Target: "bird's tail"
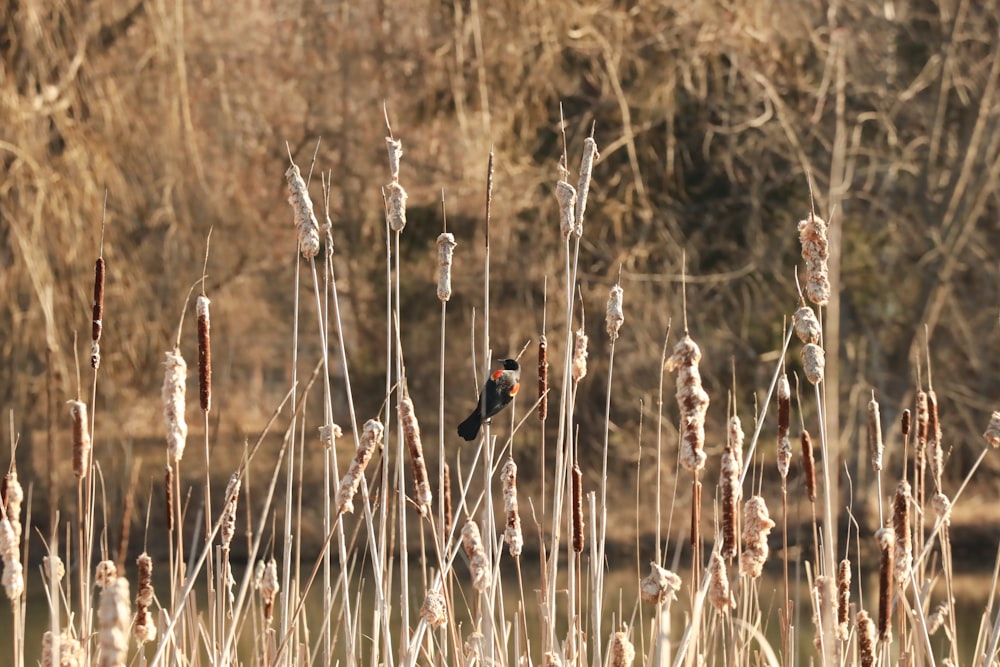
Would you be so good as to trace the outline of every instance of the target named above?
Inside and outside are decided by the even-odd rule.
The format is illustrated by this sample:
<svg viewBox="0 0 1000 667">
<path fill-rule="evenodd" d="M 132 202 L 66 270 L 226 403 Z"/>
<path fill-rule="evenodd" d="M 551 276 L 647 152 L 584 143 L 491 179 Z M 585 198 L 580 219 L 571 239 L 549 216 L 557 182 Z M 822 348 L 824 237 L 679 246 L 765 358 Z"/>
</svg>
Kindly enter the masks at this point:
<svg viewBox="0 0 1000 667">
<path fill-rule="evenodd" d="M 475 440 L 479 432 L 481 424 L 481 416 L 479 410 L 477 409 L 459 425 L 457 431 L 460 436 L 467 441 L 471 441 Z"/>
</svg>

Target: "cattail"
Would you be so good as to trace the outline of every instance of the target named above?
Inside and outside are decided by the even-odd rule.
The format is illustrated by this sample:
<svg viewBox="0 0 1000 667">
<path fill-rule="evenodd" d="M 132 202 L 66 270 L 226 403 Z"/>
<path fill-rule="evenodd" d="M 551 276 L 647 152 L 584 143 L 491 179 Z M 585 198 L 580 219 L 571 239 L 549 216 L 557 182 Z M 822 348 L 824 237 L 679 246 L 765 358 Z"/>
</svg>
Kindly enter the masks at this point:
<svg viewBox="0 0 1000 667">
<path fill-rule="evenodd" d="M 445 597 L 439 590 L 429 590 L 426 595 L 420 610 L 420 615 L 427 623 L 431 628 L 438 628 L 444 626 L 447 621 L 447 609 Z"/>
<path fill-rule="evenodd" d="M 173 532 L 174 528 L 175 507 L 174 504 L 173 469 L 169 465 L 165 467 L 165 497 L 166 523 L 168 532 Z"/>
<path fill-rule="evenodd" d="M 422 443 L 418 423 L 416 418 L 412 401 L 406 396 L 400 400 L 398 411 L 403 430 L 404 438 L 410 458 L 415 486 L 415 502 L 421 514 L 426 515 L 432 504 L 432 495 L 428 478 L 425 460 L 423 454 Z"/>
<path fill-rule="evenodd" d="M 183 457 L 187 434 L 187 425 L 185 419 L 185 403 L 187 366 L 179 350 L 165 352 L 165 372 L 162 393 L 162 397 L 168 452 L 168 460 L 172 463 L 179 462 Z"/>
<path fill-rule="evenodd" d="M 16 470 L 12 470 L 3 478 L 3 504 L 14 534 L 16 542 L 20 542 L 22 534 L 22 524 L 20 519 L 24 497 L 24 493 L 22 485 L 20 484 Z"/>
<path fill-rule="evenodd" d="M 444 534 L 446 535 L 450 533 L 453 523 L 452 499 L 451 494 L 450 469 L 449 464 L 443 462 L 444 470 L 444 483 L 442 493 L 443 499 L 442 499 L 444 511 Z"/>
<path fill-rule="evenodd" d="M 237 505 L 241 486 L 241 480 L 238 472 L 232 475 L 225 492 L 225 502 L 222 514 L 220 531 L 222 546 L 224 550 L 228 551 L 232 540 L 235 534 Z"/>
<path fill-rule="evenodd" d="M 392 181 L 398 181 L 399 177 L 400 165 L 401 157 L 403 153 L 401 140 L 398 140 L 391 137 L 386 137 L 386 142 L 390 169 L 390 173 Z"/>
<path fill-rule="evenodd" d="M 736 608 L 735 600 L 730 589 L 726 565 L 721 555 L 714 551 L 711 555 L 708 569 L 709 577 L 709 584 L 708 595 L 710 603 L 720 612 L 725 613 L 729 610 Z"/>
<path fill-rule="evenodd" d="M 907 409 L 902 410 L 900 426 L 901 428 L 901 434 L 904 439 L 908 437 L 910 433 L 911 427 L 911 411 Z"/>
<path fill-rule="evenodd" d="M 559 654 L 553 651 L 548 651 L 543 654 L 543 658 L 542 667 L 562 667 L 562 662 Z"/>
<path fill-rule="evenodd" d="M 445 302 L 449 301 L 452 293 L 452 287 L 451 278 L 454 248 L 457 244 L 453 233 L 446 232 L 441 234 L 437 237 L 438 257 L 438 274 L 437 295 L 440 301 Z"/>
<path fill-rule="evenodd" d="M 770 519 L 765 500 L 760 496 L 754 496 L 747 501 L 744 506 L 743 529 L 743 543 L 745 548 L 740 561 L 740 573 L 755 578 L 760 578 L 763 566 L 769 554 L 767 539 L 771 530 L 775 525 L 774 521 Z"/>
<path fill-rule="evenodd" d="M 803 370 L 805 375 L 809 382 L 815 385 L 822 381 L 825 367 L 825 353 L 821 347 L 812 343 L 808 343 L 802 347 Z"/>
<path fill-rule="evenodd" d="M 815 609 L 814 622 L 817 632 L 814 644 L 823 657 L 820 664 L 831 665 L 836 665 L 837 643 L 836 619 L 838 615 L 837 604 L 834 582 L 832 578 L 824 575 L 816 576 L 813 593 Z"/>
<path fill-rule="evenodd" d="M 837 638 L 846 642 L 849 637 L 850 593 L 850 588 L 852 576 L 851 564 L 850 560 L 845 558 L 839 563 L 837 575 Z"/>
<path fill-rule="evenodd" d="M 928 421 L 929 421 L 927 393 L 922 390 L 918 390 L 916 397 L 916 427 L 915 450 L 915 466 L 918 471 L 922 471 L 924 466 L 924 459 L 928 437 Z"/>
<path fill-rule="evenodd" d="M 508 546 L 510 555 L 516 558 L 521 554 L 523 543 L 523 537 L 518 506 L 516 478 L 517 474 L 517 466 L 512 457 L 508 457 L 501 471 L 501 478 L 503 491 L 504 507 L 506 518 L 506 527 L 504 535 L 504 540 Z"/>
<path fill-rule="evenodd" d="M 782 374 L 778 381 L 777 388 L 778 416 L 777 463 L 777 467 L 782 480 L 786 479 L 789 471 L 792 454 L 792 447 L 788 435 L 790 420 L 790 386 L 786 375 Z"/>
<path fill-rule="evenodd" d="M 574 351 L 572 361 L 572 377 L 575 384 L 581 381 L 587 374 L 587 364 L 588 354 L 587 347 L 589 338 L 581 327 L 575 333 Z"/>
<path fill-rule="evenodd" d="M 104 588 L 100 595 L 98 644 L 100 651 L 99 666 L 104 667 L 119 667 L 125 665 L 129 640 L 129 628 L 131 621 L 129 586 L 128 580 L 123 577 L 117 577 Z"/>
<path fill-rule="evenodd" d="M 681 586 L 681 579 L 677 574 L 660 566 L 654 562 L 650 562 L 650 573 L 640 581 L 640 594 L 643 601 L 652 604 L 658 604 L 676 599 L 676 594 Z"/>
<path fill-rule="evenodd" d="M 293 163 L 285 172 L 289 195 L 288 202 L 292 206 L 294 214 L 294 224 L 298 233 L 299 250 L 305 259 L 313 259 L 318 253 L 320 248 L 319 225 L 314 212 L 313 204 L 309 195 L 307 185 L 302 177 L 298 166 Z"/>
<path fill-rule="evenodd" d="M 729 422 L 727 443 L 721 458 L 720 477 L 722 513 L 722 545 L 720 551 L 723 558 L 734 558 L 738 551 L 737 509 L 742 489 L 739 479 L 742 469 L 742 452 L 744 436 L 739 417 L 734 415 Z"/>
<path fill-rule="evenodd" d="M 9 599 L 14 602 L 19 601 L 24 590 L 23 568 L 20 558 L 19 542 L 15 535 L 15 531 L 8 517 L 4 516 L 0 521 L 0 558 L 3 562 L 3 574 L 0 580 Z"/>
<path fill-rule="evenodd" d="M 989 445 L 995 448 L 1000 447 L 1000 411 L 993 411 L 991 417 L 991 418 L 986 430 L 983 434 L 984 438 Z"/>
<path fill-rule="evenodd" d="M 78 639 L 73 636 L 69 629 L 63 629 L 59 636 L 58 642 L 59 661 L 57 665 L 53 659 L 53 636 L 50 630 L 43 633 L 42 644 L 41 667 L 81 667 L 87 664 L 85 653 Z"/>
<path fill-rule="evenodd" d="M 556 182 L 556 189 L 555 193 L 560 209 L 560 230 L 564 239 L 568 239 L 570 234 L 574 233 L 577 227 L 575 220 L 575 208 L 577 201 L 576 189 L 563 179 Z M 563 172 L 568 176 L 568 172 L 560 165 L 560 171 Z"/>
<path fill-rule="evenodd" d="M 928 635 L 933 635 L 943 626 L 950 612 L 948 604 L 946 602 L 942 602 L 934 609 L 936 610 L 927 617 L 927 629 Z"/>
<path fill-rule="evenodd" d="M 935 485 L 935 489 L 940 490 L 943 470 L 943 449 L 936 394 L 932 388 L 927 393 L 927 404 L 928 412 L 927 435 L 928 460 Z"/>
<path fill-rule="evenodd" d="M 582 552 L 584 547 L 584 528 L 582 494 L 582 486 L 583 476 L 582 471 L 578 464 L 574 464 L 572 470 L 572 523 L 573 527 L 572 542 L 574 552 L 578 554 Z"/>
<path fill-rule="evenodd" d="M 878 472 L 882 471 L 884 449 L 880 416 L 879 404 L 874 397 L 868 403 L 867 407 L 868 413 L 868 444 L 872 467 L 873 471 Z"/>
<path fill-rule="evenodd" d="M 99 561 L 96 567 L 94 581 L 98 587 L 104 589 L 112 585 L 118 577 L 118 569 L 115 563 L 110 560 Z"/>
<path fill-rule="evenodd" d="M 619 336 L 619 331 L 624 321 L 624 317 L 622 304 L 623 300 L 623 288 L 616 284 L 610 290 L 606 311 L 606 328 L 609 336 L 612 343 L 616 341 Z"/>
<path fill-rule="evenodd" d="M 103 320 L 105 285 L 106 265 L 102 256 L 95 261 L 95 274 L 93 295 L 92 314 L 91 367 L 96 370 L 100 367 L 100 347 L 99 343 L 103 328 Z"/>
<path fill-rule="evenodd" d="M 576 205 L 576 224 L 573 231 L 577 238 L 581 237 L 583 232 L 583 225 L 592 175 L 593 162 L 599 158 L 596 141 L 591 137 L 584 139 L 584 147 L 577 188 L 578 192 L 578 197 Z"/>
<path fill-rule="evenodd" d="M 813 455 L 813 451 L 810 434 L 804 429 L 800 435 L 800 440 L 802 451 L 803 466 L 806 490 L 810 501 L 814 503 L 816 500 L 816 482 L 815 465 Z"/>
<path fill-rule="evenodd" d="M 895 578 L 901 588 L 905 588 L 910 579 L 912 563 L 912 547 L 910 510 L 911 488 L 907 480 L 899 481 L 894 499 L 892 521 L 896 540 L 895 553 Z"/>
<path fill-rule="evenodd" d="M 949 498 L 941 492 L 936 492 L 931 499 L 931 506 L 935 513 L 938 517 L 942 524 L 946 526 L 950 524 L 950 515 L 952 504 Z"/>
<path fill-rule="evenodd" d="M 466 522 L 462 530 L 463 547 L 469 559 L 474 588 L 478 591 L 485 593 L 490 589 L 490 566 L 485 554 L 480 531 L 478 525 L 471 519 Z"/>
<path fill-rule="evenodd" d="M 403 187 L 396 181 L 392 181 L 384 186 L 384 190 L 386 194 L 388 222 L 391 229 L 395 232 L 401 232 L 404 228 L 406 224 L 406 203 L 408 195 Z"/>
<path fill-rule="evenodd" d="M 680 445 L 680 461 L 683 466 L 694 473 L 704 469 L 706 458 L 704 447 L 704 427 L 705 417 L 710 400 L 702 385 L 698 364 L 701 358 L 700 348 L 687 334 L 675 345 L 672 355 L 667 359 L 666 368 L 669 372 L 677 369 L 676 396 L 681 416 L 682 435 Z"/>
<path fill-rule="evenodd" d="M 271 558 L 266 564 L 262 562 L 258 563 L 258 570 L 255 577 L 255 585 L 261 594 L 263 617 L 266 625 L 270 625 L 273 618 L 274 602 L 280 589 L 278 578 L 277 565 L 275 559 Z"/>
<path fill-rule="evenodd" d="M 333 422 L 329 424 L 325 424 L 319 427 L 319 437 L 325 448 L 328 450 L 333 448 L 335 444 L 335 440 L 343 437 L 343 431 L 341 427 Z"/>
<path fill-rule="evenodd" d="M 72 423 L 73 453 L 73 468 L 75 477 L 79 480 L 84 479 L 89 473 L 91 461 L 91 444 L 87 405 L 82 401 L 69 400 Z"/>
<path fill-rule="evenodd" d="M 812 308 L 804 304 L 797 309 L 793 315 L 793 327 L 798 338 L 804 343 L 818 344 L 820 342 L 822 330 L 819 322 Z"/>
<path fill-rule="evenodd" d="M 891 642 L 891 612 L 893 589 L 892 583 L 893 579 L 894 555 L 896 538 L 892 528 L 880 528 L 875 535 L 880 551 L 879 596 L 879 614 L 878 623 L 879 639 L 884 642 Z"/>
<path fill-rule="evenodd" d="M 543 334 L 539 336 L 538 351 L 538 414 L 539 420 L 544 422 L 547 416 L 548 365 L 547 356 L 547 337 Z"/>
<path fill-rule="evenodd" d="M 382 423 L 376 419 L 369 419 L 365 424 L 355 456 L 350 465 L 347 473 L 340 482 L 336 499 L 336 508 L 339 513 L 353 513 L 354 509 L 353 500 L 363 478 L 365 468 L 369 462 L 375 449 L 381 447 L 384 430 Z"/>
<path fill-rule="evenodd" d="M 469 667 L 484 665 L 484 637 L 481 631 L 473 631 L 467 638 L 464 643 L 464 651 L 465 659 L 464 664 Z"/>
<path fill-rule="evenodd" d="M 633 645 L 629 639 L 626 631 L 618 631 L 613 634 L 611 639 L 609 651 L 610 655 L 610 667 L 631 667 L 635 658 L 635 650 Z"/>
<path fill-rule="evenodd" d="M 47 583 L 53 579 L 58 584 L 65 576 L 66 571 L 65 566 L 61 558 L 57 555 L 43 557 L 43 573 Z"/>
<path fill-rule="evenodd" d="M 196 305 L 198 338 L 199 382 L 199 393 L 202 412 L 209 413 L 211 406 L 211 379 L 212 373 L 211 356 L 209 299 L 203 294 L 197 297 Z"/>
<path fill-rule="evenodd" d="M 860 667 L 874 667 L 876 654 L 875 651 L 875 625 L 867 611 L 862 610 L 857 613 L 857 624 Z"/>
<path fill-rule="evenodd" d="M 802 249 L 802 256 L 805 262 L 805 292 L 811 302 L 822 307 L 828 303 L 831 289 L 829 279 L 827 262 L 829 257 L 829 252 L 827 236 L 827 223 L 811 212 L 808 218 L 797 223 Z"/>
<path fill-rule="evenodd" d="M 157 630 L 152 615 L 149 609 L 152 604 L 154 595 L 151 576 L 152 568 L 151 556 L 144 552 L 137 557 L 136 563 L 138 572 L 138 590 L 136 600 L 136 612 L 133 627 L 133 633 L 136 639 L 140 644 L 156 640 Z"/>
</svg>

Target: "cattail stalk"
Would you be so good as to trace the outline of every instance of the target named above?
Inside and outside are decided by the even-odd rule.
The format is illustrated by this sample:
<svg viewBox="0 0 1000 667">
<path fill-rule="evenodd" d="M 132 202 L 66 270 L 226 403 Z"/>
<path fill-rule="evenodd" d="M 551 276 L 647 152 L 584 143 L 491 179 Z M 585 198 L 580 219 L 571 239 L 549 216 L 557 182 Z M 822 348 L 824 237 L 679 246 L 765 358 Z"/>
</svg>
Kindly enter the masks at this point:
<svg viewBox="0 0 1000 667">
<path fill-rule="evenodd" d="M 188 429 L 185 419 L 185 405 L 187 366 L 179 350 L 165 352 L 165 371 L 162 392 L 163 411 L 166 428 L 166 436 L 168 451 L 168 458 L 171 463 L 179 462 L 183 457 Z"/>
<path fill-rule="evenodd" d="M 930 388 L 927 392 L 927 404 L 928 412 L 927 435 L 928 460 L 936 491 L 940 491 L 943 471 L 943 454 L 942 433 L 939 419 L 938 404 L 936 392 Z"/>
<path fill-rule="evenodd" d="M 893 590 L 893 572 L 895 556 L 895 548 L 896 538 L 892 528 L 880 528 L 875 535 L 880 551 L 878 635 L 880 640 L 887 643 L 891 640 L 891 613 Z"/>
<path fill-rule="evenodd" d="M 437 295 L 440 301 L 445 302 L 449 301 L 452 293 L 452 284 L 451 279 L 454 249 L 457 245 L 453 233 L 445 232 L 439 235 L 437 239 L 438 255 L 438 274 Z"/>
<path fill-rule="evenodd" d="M 488 592 L 491 584 L 489 563 L 486 557 L 479 528 L 475 521 L 469 519 L 462 529 L 463 547 L 469 559 L 474 589 L 483 593 Z"/>
<path fill-rule="evenodd" d="M 83 401 L 69 400 L 72 421 L 73 459 L 73 471 L 77 480 L 82 480 L 89 474 L 91 459 L 91 442 L 89 426 L 87 405 Z"/>
<path fill-rule="evenodd" d="M 762 496 L 752 496 L 744 506 L 743 531 L 744 550 L 740 562 L 740 573 L 758 579 L 769 554 L 769 549 L 767 541 L 769 533 L 775 525 L 774 521 L 770 519 L 767 507 Z"/>
<path fill-rule="evenodd" d="M 375 450 L 382 447 L 384 428 L 380 421 L 376 419 L 369 419 L 364 425 L 363 430 L 355 456 L 351 463 L 347 472 L 339 484 L 336 499 L 336 506 L 338 513 L 354 513 L 353 499 L 362 481 L 365 469 Z"/>
<path fill-rule="evenodd" d="M 151 576 L 152 568 L 151 556 L 144 552 L 137 557 L 136 563 L 138 572 L 138 590 L 136 600 L 136 612 L 133 627 L 133 633 L 136 639 L 140 644 L 156 640 L 157 630 L 152 614 L 149 610 L 153 600 L 153 589 Z"/>
<path fill-rule="evenodd" d="M 816 577 L 813 592 L 815 609 L 814 624 L 817 630 L 817 635 L 814 642 L 822 657 L 821 664 L 830 667 L 837 665 L 837 642 L 836 621 L 838 614 L 834 581 L 830 576 L 821 575 Z"/>
<path fill-rule="evenodd" d="M 704 428 L 705 417 L 710 400 L 702 385 L 698 364 L 701 358 L 700 347 L 687 334 L 675 345 L 672 355 L 667 360 L 665 368 L 669 371 L 677 370 L 676 395 L 681 417 L 682 433 L 680 447 L 680 462 L 687 469 L 696 473 L 704 468 L 706 459 L 704 448 L 705 433 Z"/>
<path fill-rule="evenodd" d="M 95 273 L 92 308 L 92 335 L 90 364 L 95 371 L 99 368 L 101 359 L 100 352 L 100 343 L 103 327 L 106 263 L 102 256 L 95 261 Z"/>
<path fill-rule="evenodd" d="M 582 484 L 583 476 L 582 471 L 578 464 L 574 464 L 572 470 L 572 523 L 573 527 L 572 540 L 573 551 L 578 554 L 582 553 L 584 546 L 584 527 L 582 493 Z"/>
<path fill-rule="evenodd" d="M 829 250 L 827 235 L 827 223 L 810 211 L 809 217 L 799 222 L 798 227 L 803 259 L 805 263 L 805 292 L 810 301 L 819 306 L 827 305 L 831 291 L 828 268 Z"/>
<path fill-rule="evenodd" d="M 738 504 L 741 498 L 740 476 L 742 471 L 742 462 L 744 435 L 739 417 L 734 415 L 729 422 L 727 443 L 721 458 L 720 481 L 721 490 L 722 536 L 721 556 L 728 559 L 735 557 L 738 552 Z"/>
<path fill-rule="evenodd" d="M 444 510 L 444 535 L 450 534 L 453 523 L 452 496 L 451 491 L 450 468 L 446 461 L 443 465 L 444 480 L 442 494 L 442 499 Z"/>
<path fill-rule="evenodd" d="M 802 455 L 805 484 L 809 500 L 814 504 L 816 500 L 816 482 L 815 465 L 810 434 L 804 429 L 800 435 L 800 440 L 802 451 Z"/>
<path fill-rule="evenodd" d="M 424 457 L 419 427 L 411 399 L 407 396 L 400 400 L 398 409 L 400 421 L 403 429 L 404 438 L 410 458 L 415 487 L 415 496 L 414 500 L 421 514 L 425 516 L 431 507 L 433 498 L 431 490 Z"/>
<path fill-rule="evenodd" d="M 538 362 L 537 366 L 538 376 L 538 417 L 540 421 L 545 422 L 547 415 L 548 370 L 549 366 L 547 356 L 547 337 L 543 334 L 539 336 L 538 349 Z"/>
<path fill-rule="evenodd" d="M 211 363 L 210 318 L 209 306 L 211 301 L 203 294 L 197 297 L 196 304 L 198 343 L 199 379 L 199 395 L 202 412 L 208 413 L 211 408 L 211 385 L 212 367 Z"/>
<path fill-rule="evenodd" d="M 517 474 L 517 466 L 512 457 L 508 457 L 501 471 L 501 475 L 506 523 L 504 539 L 508 546 L 510 555 L 516 558 L 520 556 L 523 546 L 523 537 L 518 505 L 516 480 Z"/>
</svg>

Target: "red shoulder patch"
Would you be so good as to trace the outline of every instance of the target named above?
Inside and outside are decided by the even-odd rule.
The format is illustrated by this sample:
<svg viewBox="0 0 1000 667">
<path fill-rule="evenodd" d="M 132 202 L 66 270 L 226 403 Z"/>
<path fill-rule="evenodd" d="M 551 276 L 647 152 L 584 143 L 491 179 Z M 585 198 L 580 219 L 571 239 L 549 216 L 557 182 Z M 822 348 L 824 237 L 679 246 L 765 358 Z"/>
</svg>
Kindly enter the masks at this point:
<svg viewBox="0 0 1000 667">
<path fill-rule="evenodd" d="M 494 381 L 498 380 L 501 376 L 503 372 L 503 370 L 502 369 L 498 369 L 492 373 L 491 377 Z"/>
</svg>

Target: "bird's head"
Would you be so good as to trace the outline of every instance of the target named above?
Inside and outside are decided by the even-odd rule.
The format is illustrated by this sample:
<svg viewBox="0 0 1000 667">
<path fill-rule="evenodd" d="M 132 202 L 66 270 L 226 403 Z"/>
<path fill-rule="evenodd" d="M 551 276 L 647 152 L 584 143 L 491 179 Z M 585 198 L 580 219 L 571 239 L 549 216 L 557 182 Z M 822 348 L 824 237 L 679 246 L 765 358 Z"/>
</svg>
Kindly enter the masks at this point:
<svg viewBox="0 0 1000 667">
<path fill-rule="evenodd" d="M 519 371 L 519 363 L 514 359 L 501 359 L 500 362 L 502 363 L 504 370 Z"/>
</svg>

